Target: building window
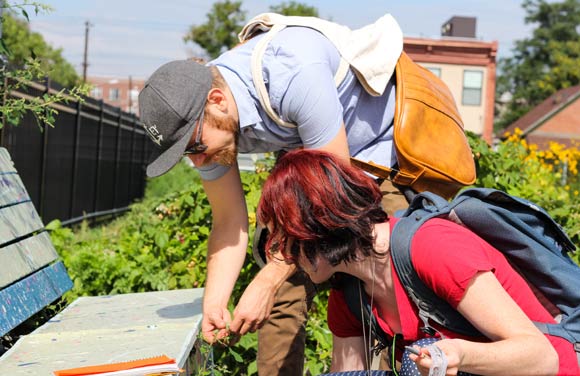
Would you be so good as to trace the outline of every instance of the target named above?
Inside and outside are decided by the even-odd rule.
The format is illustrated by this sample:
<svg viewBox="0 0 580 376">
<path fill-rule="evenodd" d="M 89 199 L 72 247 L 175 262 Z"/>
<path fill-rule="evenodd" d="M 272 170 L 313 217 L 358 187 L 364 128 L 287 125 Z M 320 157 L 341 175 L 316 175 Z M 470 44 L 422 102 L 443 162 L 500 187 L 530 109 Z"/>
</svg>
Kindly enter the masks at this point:
<svg viewBox="0 0 580 376">
<path fill-rule="evenodd" d="M 481 105 L 482 88 L 483 80 L 483 71 L 465 70 L 463 77 L 463 82 L 462 105 L 472 105 L 477 106 Z"/>
<path fill-rule="evenodd" d="M 441 78 L 441 68 L 431 67 L 425 67 L 430 71 L 436 76 L 440 78 Z"/>
<path fill-rule="evenodd" d="M 119 100 L 119 89 L 117 88 L 113 88 L 109 89 L 109 100 L 111 101 L 115 101 Z"/>
<path fill-rule="evenodd" d="M 100 99 L 102 98 L 102 88 L 100 87 L 93 87 L 91 90 L 91 95 L 93 98 Z"/>
</svg>

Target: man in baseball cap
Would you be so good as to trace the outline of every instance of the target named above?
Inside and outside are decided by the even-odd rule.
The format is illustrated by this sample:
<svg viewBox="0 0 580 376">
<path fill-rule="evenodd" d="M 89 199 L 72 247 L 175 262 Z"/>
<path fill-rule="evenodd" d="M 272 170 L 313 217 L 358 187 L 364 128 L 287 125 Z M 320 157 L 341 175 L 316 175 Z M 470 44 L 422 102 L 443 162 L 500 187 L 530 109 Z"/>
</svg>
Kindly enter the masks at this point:
<svg viewBox="0 0 580 376">
<path fill-rule="evenodd" d="M 269 260 L 246 289 L 239 300 L 232 317 L 227 307 L 235 284 L 245 260 L 248 244 L 248 216 L 240 174 L 236 161 L 236 153 L 254 153 L 273 152 L 303 148 L 322 149 L 349 161 L 350 156 L 391 167 L 397 161 L 393 150 L 392 127 L 395 105 L 395 82 L 388 78 L 378 93 L 369 94 L 352 69 L 341 70 L 341 55 L 336 46 L 321 33 L 312 28 L 299 26 L 282 29 L 263 50 L 257 47 L 266 34 L 260 34 L 204 65 L 188 60 L 169 62 L 153 73 L 139 97 L 141 118 L 150 137 L 157 147 L 147 171 L 148 176 L 157 176 L 167 172 L 185 154 L 199 171 L 212 211 L 212 228 L 208 241 L 207 272 L 203 305 L 202 334 L 210 343 L 229 333 L 242 334 L 258 330 L 258 371 L 260 375 L 303 375 L 306 313 L 304 307 L 311 303 L 315 289 L 311 281 L 293 265 L 277 259 Z M 407 206 L 406 199 L 391 185 L 381 189 L 393 193 L 396 198 L 387 209 L 391 212 Z M 338 87 L 334 76 L 340 71 L 344 76 Z M 252 60 L 255 51 L 264 51 L 258 60 Z M 263 104 L 265 90 L 268 104 Z M 396 44 L 402 48 L 402 38 Z"/>
</svg>

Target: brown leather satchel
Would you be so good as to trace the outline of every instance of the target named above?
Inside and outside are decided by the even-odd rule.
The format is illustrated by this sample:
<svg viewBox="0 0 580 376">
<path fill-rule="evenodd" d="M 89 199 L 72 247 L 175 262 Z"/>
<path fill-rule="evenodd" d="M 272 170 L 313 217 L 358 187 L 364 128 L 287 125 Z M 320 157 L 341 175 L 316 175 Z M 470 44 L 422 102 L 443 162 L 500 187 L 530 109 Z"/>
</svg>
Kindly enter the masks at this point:
<svg viewBox="0 0 580 376">
<path fill-rule="evenodd" d="M 397 185 L 410 187 L 417 192 L 430 191 L 447 198 L 454 196 L 460 188 L 474 183 L 476 175 L 473 156 L 464 132 L 464 127 L 453 98 L 447 86 L 436 76 L 428 70 L 415 63 L 403 51 L 396 65 L 396 107 L 394 119 L 394 141 L 398 164 L 398 170 L 371 163 L 364 162 L 351 158 L 352 163 L 372 174 L 391 181 Z"/>
</svg>

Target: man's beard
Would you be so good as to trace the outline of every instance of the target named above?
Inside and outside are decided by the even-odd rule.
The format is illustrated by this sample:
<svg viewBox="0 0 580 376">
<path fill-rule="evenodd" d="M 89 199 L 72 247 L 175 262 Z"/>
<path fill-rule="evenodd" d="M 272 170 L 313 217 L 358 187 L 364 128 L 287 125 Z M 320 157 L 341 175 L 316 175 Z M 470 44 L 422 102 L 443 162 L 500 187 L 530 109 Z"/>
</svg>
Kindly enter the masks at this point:
<svg viewBox="0 0 580 376">
<path fill-rule="evenodd" d="M 226 166 L 230 166 L 234 165 L 237 159 L 238 150 L 237 148 L 239 136 L 239 126 L 235 120 L 228 116 L 224 116 L 219 118 L 206 114 L 207 124 L 218 129 L 232 132 L 234 137 L 234 144 L 231 148 L 223 149 L 215 153 L 211 158 L 211 162 Z"/>
<path fill-rule="evenodd" d="M 230 167 L 236 162 L 237 158 L 237 146 L 234 146 L 233 149 L 224 149 L 214 154 L 211 158 L 211 162 Z"/>
</svg>

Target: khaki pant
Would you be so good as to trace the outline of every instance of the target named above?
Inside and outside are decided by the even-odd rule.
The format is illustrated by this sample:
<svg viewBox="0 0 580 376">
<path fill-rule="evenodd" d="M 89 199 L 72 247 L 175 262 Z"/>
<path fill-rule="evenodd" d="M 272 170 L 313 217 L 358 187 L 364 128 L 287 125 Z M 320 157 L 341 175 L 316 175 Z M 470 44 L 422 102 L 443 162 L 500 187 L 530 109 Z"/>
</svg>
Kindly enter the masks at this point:
<svg viewBox="0 0 580 376">
<path fill-rule="evenodd" d="M 258 354 L 257 359 L 259 376 L 302 376 L 304 363 L 305 329 L 307 318 L 307 313 L 310 308 L 315 291 L 315 286 L 303 272 L 295 275 L 283 284 L 277 294 L 273 309 L 269 320 L 258 332 Z M 404 197 L 389 181 L 385 181 L 380 188 L 384 195 L 382 204 L 389 215 L 393 215 L 395 211 L 406 208 L 408 204 Z M 385 364 L 381 362 L 382 369 Z"/>
<path fill-rule="evenodd" d="M 304 363 L 304 351 L 306 334 L 305 329 L 308 314 L 315 292 L 315 286 L 304 272 L 299 272 L 287 280 L 277 293 L 275 303 L 268 322 L 258 331 L 258 353 L 257 357 L 258 371 L 260 376 L 273 375 L 302 375 Z"/>
</svg>

